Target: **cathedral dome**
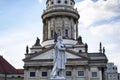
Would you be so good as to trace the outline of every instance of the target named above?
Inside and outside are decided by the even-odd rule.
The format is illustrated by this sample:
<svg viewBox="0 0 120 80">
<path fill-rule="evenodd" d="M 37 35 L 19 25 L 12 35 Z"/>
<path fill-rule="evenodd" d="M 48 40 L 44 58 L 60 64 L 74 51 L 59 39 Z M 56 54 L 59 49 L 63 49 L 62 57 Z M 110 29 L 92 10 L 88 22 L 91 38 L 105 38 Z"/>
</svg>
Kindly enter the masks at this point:
<svg viewBox="0 0 120 80">
<path fill-rule="evenodd" d="M 50 43 L 50 44 L 53 43 L 54 43 L 54 38 L 55 40 L 56 36 L 62 36 L 65 41 L 66 42 L 66 40 L 75 40 L 78 38 L 78 20 L 80 16 L 78 13 L 77 9 L 74 9 L 74 4 L 75 4 L 74 0 L 47 0 L 46 4 L 47 6 L 42 15 L 43 23 L 43 45 L 46 45 Z M 72 43 L 65 43 L 67 44 L 71 44 Z M 68 41 L 70 42 L 72 41 Z"/>
</svg>

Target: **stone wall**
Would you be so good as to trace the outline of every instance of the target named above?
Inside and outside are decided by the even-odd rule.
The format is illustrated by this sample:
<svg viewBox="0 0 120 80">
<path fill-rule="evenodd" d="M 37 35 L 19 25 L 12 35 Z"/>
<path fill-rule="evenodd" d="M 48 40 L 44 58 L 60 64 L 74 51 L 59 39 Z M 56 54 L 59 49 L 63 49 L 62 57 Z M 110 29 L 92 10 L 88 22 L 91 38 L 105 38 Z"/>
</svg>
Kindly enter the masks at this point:
<svg viewBox="0 0 120 80">
<path fill-rule="evenodd" d="M 64 75 L 66 78 L 66 80 L 102 80 L 102 73 L 101 69 L 100 69 L 96 67 L 91 67 L 91 68 L 87 66 L 67 66 L 66 71 L 65 69 Z M 32 67 L 34 68 L 29 68 L 29 70 L 26 70 L 25 73 L 25 79 L 23 80 L 48 80 L 50 78 L 50 74 L 52 69 L 52 67 L 44 67 L 36 68 Z M 35 72 L 35 76 L 32 76 L 31 78 L 30 74 L 31 72 Z"/>
</svg>

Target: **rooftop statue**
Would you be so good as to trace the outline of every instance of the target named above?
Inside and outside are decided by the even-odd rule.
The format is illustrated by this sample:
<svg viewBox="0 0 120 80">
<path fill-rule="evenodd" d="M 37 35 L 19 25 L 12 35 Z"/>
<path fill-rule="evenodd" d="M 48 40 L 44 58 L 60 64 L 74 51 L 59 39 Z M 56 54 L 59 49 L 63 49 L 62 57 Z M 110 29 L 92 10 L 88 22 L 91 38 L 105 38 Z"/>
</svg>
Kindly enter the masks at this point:
<svg viewBox="0 0 120 80">
<path fill-rule="evenodd" d="M 35 42 L 34 46 L 40 46 L 40 40 L 37 36 L 36 43 Z"/>
</svg>

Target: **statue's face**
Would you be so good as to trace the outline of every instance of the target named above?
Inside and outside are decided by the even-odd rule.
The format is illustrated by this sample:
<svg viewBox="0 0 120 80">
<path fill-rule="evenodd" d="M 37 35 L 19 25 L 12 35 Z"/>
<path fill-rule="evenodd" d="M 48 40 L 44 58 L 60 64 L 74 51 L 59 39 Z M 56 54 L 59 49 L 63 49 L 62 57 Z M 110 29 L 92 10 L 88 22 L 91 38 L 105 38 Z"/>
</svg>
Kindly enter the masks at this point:
<svg viewBox="0 0 120 80">
<path fill-rule="evenodd" d="M 58 36 L 57 40 L 58 42 L 62 42 L 62 36 Z"/>
</svg>

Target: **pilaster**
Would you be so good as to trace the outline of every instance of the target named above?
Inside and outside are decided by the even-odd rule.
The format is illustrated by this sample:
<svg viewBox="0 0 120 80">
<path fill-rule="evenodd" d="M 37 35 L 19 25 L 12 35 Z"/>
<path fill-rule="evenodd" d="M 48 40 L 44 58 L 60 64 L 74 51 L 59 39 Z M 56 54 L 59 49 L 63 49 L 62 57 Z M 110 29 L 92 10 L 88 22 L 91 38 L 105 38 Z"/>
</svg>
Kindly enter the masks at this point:
<svg viewBox="0 0 120 80">
<path fill-rule="evenodd" d="M 74 34 L 74 30 L 73 32 L 74 29 L 73 27 L 74 27 L 72 22 L 72 18 L 70 19 L 71 25 L 70 24 L 71 28 L 71 32 L 70 30 L 71 34 L 71 38 L 74 39 L 74 35 L 73 37 Z"/>
<path fill-rule="evenodd" d="M 72 69 L 73 73 L 72 71 L 73 75 L 72 73 L 73 79 L 74 80 L 75 80 L 77 76 L 76 73 L 76 66 L 73 66 Z"/>
<path fill-rule="evenodd" d="M 99 67 L 98 69 L 99 71 L 99 80 L 102 80 L 102 70 L 101 72 L 102 68 Z"/>
<path fill-rule="evenodd" d="M 39 75 L 40 71 L 39 73 L 39 69 L 40 68 L 36 67 L 36 80 L 39 80 L 40 76 Z"/>
<path fill-rule="evenodd" d="M 25 69 L 24 72 L 24 80 L 28 80 L 29 76 L 28 70 Z"/>
<path fill-rule="evenodd" d="M 85 75 L 86 79 L 84 80 L 90 80 L 90 68 L 87 64 L 85 67 L 85 72 L 86 70 Z"/>
</svg>

